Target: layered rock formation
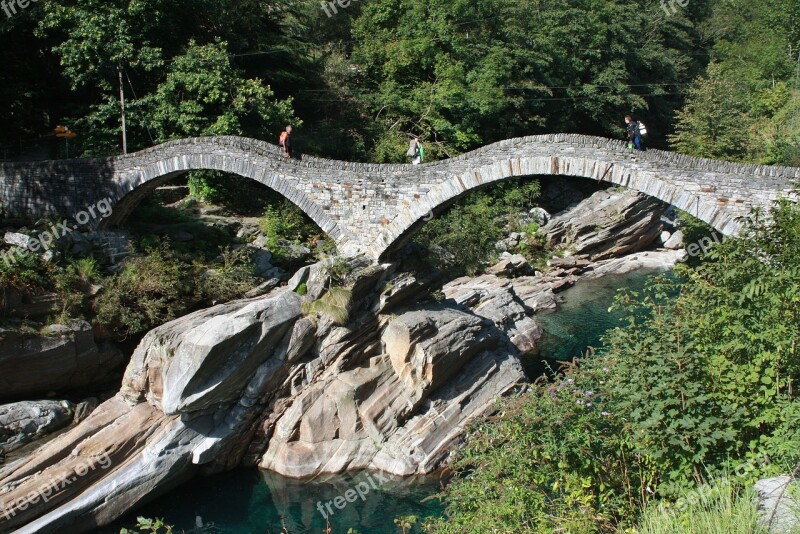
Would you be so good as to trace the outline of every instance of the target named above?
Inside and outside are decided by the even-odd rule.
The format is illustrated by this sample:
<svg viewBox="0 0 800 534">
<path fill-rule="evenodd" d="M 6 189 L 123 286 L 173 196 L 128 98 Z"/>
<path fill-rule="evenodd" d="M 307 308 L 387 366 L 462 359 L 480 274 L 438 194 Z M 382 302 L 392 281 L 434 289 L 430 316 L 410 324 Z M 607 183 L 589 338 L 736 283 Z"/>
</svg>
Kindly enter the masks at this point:
<svg viewBox="0 0 800 534">
<path fill-rule="evenodd" d="M 395 474 L 427 473 L 439 466 L 456 445 L 465 425 L 491 407 L 495 399 L 527 382 L 510 335 L 525 327 L 520 300 L 504 318 L 501 306 L 484 307 L 486 316 L 454 301 L 418 302 L 434 279 L 417 279 L 412 273 L 394 273 L 394 266 L 355 261 L 344 279 L 332 280 L 330 264 L 318 264 L 298 275 L 308 289 L 304 298 L 284 287 L 265 296 L 221 305 L 183 317 L 148 333 L 134 353 L 119 394 L 98 407 L 87 419 L 42 447 L 36 454 L 0 467 L 0 532 L 81 532 L 109 522 L 146 499 L 154 497 L 202 471 L 211 472 L 253 462 L 293 477 L 358 468 L 380 469 Z M 322 307 L 303 305 L 330 292 L 335 281 L 351 295 L 349 322 L 338 326 Z"/>
<path fill-rule="evenodd" d="M 44 396 L 53 391 L 58 392 L 75 390 L 91 384 L 101 384 L 117 377 L 117 373 L 124 361 L 122 353 L 115 347 L 108 345 L 97 345 L 94 340 L 91 325 L 83 321 L 75 321 L 67 325 L 52 325 L 45 328 L 41 335 L 26 334 L 15 330 L 0 329 L 0 400 L 14 400 L 27 396 Z"/>
<path fill-rule="evenodd" d="M 570 210 L 556 215 L 542 229 L 551 245 L 562 245 L 569 255 L 587 255 L 594 260 L 603 260 L 645 250 L 659 238 L 664 228 L 660 220 L 667 209 L 667 205 L 646 195 L 630 190 L 611 189 L 604 191 L 599 191 Z"/>
</svg>

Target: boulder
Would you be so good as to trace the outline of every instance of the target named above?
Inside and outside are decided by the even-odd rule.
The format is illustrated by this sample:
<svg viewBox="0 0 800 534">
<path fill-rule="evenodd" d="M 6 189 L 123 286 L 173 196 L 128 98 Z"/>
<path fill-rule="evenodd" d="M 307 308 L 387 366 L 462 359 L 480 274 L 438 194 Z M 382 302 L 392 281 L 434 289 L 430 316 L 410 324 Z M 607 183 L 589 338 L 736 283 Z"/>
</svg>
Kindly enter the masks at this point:
<svg viewBox="0 0 800 534">
<path fill-rule="evenodd" d="M 119 349 L 107 344 L 95 344 L 91 325 L 83 321 L 75 321 L 66 325 L 52 325 L 44 329 L 42 335 L 32 335 L 10 330 L 0 330 L 0 399 L 17 399 L 23 396 L 45 395 L 52 391 L 57 392 L 73 391 L 87 386 L 103 384 L 116 379 L 124 358 Z"/>
<path fill-rule="evenodd" d="M 31 246 L 36 242 L 35 238 L 25 234 L 17 232 L 6 232 L 4 235 L 4 241 L 6 244 L 21 248 L 23 249 L 30 250 Z"/>
<path fill-rule="evenodd" d="M 684 242 L 684 235 L 682 231 L 678 230 L 664 243 L 664 247 L 671 250 L 677 250 L 683 248 Z"/>
<path fill-rule="evenodd" d="M 550 245 L 563 247 L 569 255 L 589 255 L 593 261 L 617 257 L 647 249 L 658 239 L 664 228 L 661 218 L 668 206 L 646 195 L 630 190 L 619 191 L 611 189 L 597 192 L 574 208 L 554 216 L 542 230 L 546 235 Z"/>
<path fill-rule="evenodd" d="M 539 207 L 530 209 L 531 220 L 541 227 L 544 226 L 549 222 L 552 217 L 552 215 L 543 208 Z"/>
<path fill-rule="evenodd" d="M 486 272 L 493 275 L 511 277 L 521 275 L 526 275 L 533 274 L 533 269 L 529 264 L 526 258 L 520 255 L 510 255 L 495 265 L 489 268 Z"/>
<path fill-rule="evenodd" d="M 68 426 L 73 421 L 74 407 L 69 401 L 60 401 L 45 400 L 41 401 L 26 401 L 0 406 L 0 447 L 6 454 L 32 441 Z"/>
<path fill-rule="evenodd" d="M 149 332 L 136 349 L 123 379 L 122 392 L 132 403 L 145 399 L 168 415 L 192 412 L 229 404 L 239 399 L 245 386 L 259 367 L 274 356 L 276 347 L 300 316 L 300 297 L 292 292 L 284 290 L 265 297 L 222 305 L 191 314 Z"/>
</svg>

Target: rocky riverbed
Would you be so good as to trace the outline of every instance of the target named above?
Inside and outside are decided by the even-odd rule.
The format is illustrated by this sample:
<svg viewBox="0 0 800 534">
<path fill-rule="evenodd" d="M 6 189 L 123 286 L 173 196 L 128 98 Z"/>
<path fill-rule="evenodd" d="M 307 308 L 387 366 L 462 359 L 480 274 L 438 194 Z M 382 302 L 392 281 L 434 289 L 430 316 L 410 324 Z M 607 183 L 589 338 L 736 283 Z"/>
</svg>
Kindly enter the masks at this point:
<svg viewBox="0 0 800 534">
<path fill-rule="evenodd" d="M 199 474 L 217 472 L 241 465 L 253 465 L 295 478 L 358 469 L 379 470 L 398 475 L 425 474 L 441 467 L 459 444 L 467 423 L 491 411 L 496 398 L 525 388 L 528 381 L 521 362 L 523 355 L 536 353 L 542 332 L 535 315 L 558 306 L 559 294 L 582 277 L 629 271 L 640 266 L 669 270 L 683 255 L 676 250 L 634 252 L 656 247 L 664 229 L 659 216 L 648 215 L 642 196 L 618 191 L 600 192 L 571 210 L 553 216 L 543 231 L 569 245 L 568 256 L 553 258 L 545 271 L 536 271 L 521 257 L 508 253 L 482 276 L 446 281 L 438 273 L 410 270 L 402 260 L 378 265 L 360 258 L 330 259 L 302 269 L 286 284 L 261 296 L 222 304 L 186 316 L 149 331 L 133 353 L 118 393 L 98 406 L 87 418 L 75 418 L 76 407 L 58 402 L 47 415 L 19 406 L 6 421 L 0 416 L 0 444 L 9 450 L 21 441 L 21 428 L 26 428 L 28 442 L 65 425 L 73 425 L 29 454 L 7 459 L 0 469 L 0 532 L 80 532 L 108 523 L 139 504 Z M 13 383 L 15 370 L 9 365 L 7 379 Z M 92 355 L 100 350 L 85 344 Z M 623 246 L 613 239 L 624 235 Z"/>
</svg>

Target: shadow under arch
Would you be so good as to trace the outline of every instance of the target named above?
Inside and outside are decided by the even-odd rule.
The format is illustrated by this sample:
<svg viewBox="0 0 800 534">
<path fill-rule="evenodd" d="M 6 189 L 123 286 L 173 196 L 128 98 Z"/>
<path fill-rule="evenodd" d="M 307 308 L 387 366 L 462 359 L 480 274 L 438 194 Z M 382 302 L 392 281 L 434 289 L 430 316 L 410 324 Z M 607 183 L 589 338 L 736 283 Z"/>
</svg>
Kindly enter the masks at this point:
<svg viewBox="0 0 800 534">
<path fill-rule="evenodd" d="M 279 173 L 254 165 L 244 166 L 237 162 L 234 156 L 221 156 L 213 158 L 206 158 L 198 155 L 155 161 L 137 170 L 132 178 L 117 180 L 116 188 L 121 194 L 116 200 L 112 214 L 98 223 L 97 230 L 106 230 L 123 224 L 141 202 L 149 196 L 158 188 L 193 171 L 217 171 L 251 180 L 271 190 L 294 204 L 326 234 L 339 244 L 345 233 L 336 222 L 331 219 L 323 209 Z M 177 170 L 168 170 L 174 167 L 174 159 L 181 159 L 184 168 Z"/>
</svg>

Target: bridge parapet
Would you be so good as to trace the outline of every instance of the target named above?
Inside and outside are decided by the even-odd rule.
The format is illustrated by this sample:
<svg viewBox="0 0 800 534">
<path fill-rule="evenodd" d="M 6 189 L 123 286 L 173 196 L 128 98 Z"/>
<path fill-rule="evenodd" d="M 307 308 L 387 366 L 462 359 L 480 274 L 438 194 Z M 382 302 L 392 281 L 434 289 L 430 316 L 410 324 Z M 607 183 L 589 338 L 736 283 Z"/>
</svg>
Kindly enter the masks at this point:
<svg viewBox="0 0 800 534">
<path fill-rule="evenodd" d="M 69 216 L 104 198 L 110 199 L 115 209 L 113 216 L 99 224 L 109 226 L 122 222 L 139 201 L 152 190 L 176 176 L 194 170 L 208 169 L 237 174 L 257 181 L 281 193 L 308 214 L 348 254 L 364 253 L 377 259 L 393 249 L 431 213 L 437 213 L 469 191 L 507 178 L 537 175 L 574 176 L 603 181 L 635 189 L 690 212 L 726 234 L 736 233 L 740 227 L 737 218 L 747 215 L 752 207 L 766 206 L 781 196 L 791 196 L 800 175 L 798 168 L 738 164 L 697 158 L 655 150 L 636 154 L 635 160 L 621 141 L 573 134 L 550 134 L 501 141 L 451 159 L 417 165 L 352 163 L 305 156 L 299 160 L 287 160 L 278 147 L 262 141 L 230 136 L 181 139 L 127 155 L 109 158 L 0 164 L 0 205 L 6 217 Z"/>
</svg>

